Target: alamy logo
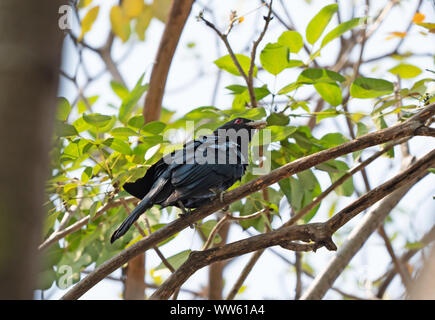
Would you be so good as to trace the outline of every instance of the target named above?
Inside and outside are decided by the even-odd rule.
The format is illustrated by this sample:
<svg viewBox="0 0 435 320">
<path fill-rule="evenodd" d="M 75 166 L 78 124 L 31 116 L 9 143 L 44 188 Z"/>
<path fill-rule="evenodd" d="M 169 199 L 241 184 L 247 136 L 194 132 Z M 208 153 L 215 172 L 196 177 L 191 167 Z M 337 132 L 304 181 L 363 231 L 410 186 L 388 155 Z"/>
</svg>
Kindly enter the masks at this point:
<svg viewBox="0 0 435 320">
<path fill-rule="evenodd" d="M 58 282 L 58 287 L 61 289 L 65 289 L 69 287 L 73 284 L 73 276 L 72 267 L 68 265 L 61 265 L 58 270 L 58 273 L 63 275 L 59 277 Z"/>
<path fill-rule="evenodd" d="M 59 7 L 58 13 L 61 15 L 58 21 L 58 25 L 61 30 L 71 30 L 72 28 L 73 8 L 71 5 L 63 5 Z"/>
</svg>

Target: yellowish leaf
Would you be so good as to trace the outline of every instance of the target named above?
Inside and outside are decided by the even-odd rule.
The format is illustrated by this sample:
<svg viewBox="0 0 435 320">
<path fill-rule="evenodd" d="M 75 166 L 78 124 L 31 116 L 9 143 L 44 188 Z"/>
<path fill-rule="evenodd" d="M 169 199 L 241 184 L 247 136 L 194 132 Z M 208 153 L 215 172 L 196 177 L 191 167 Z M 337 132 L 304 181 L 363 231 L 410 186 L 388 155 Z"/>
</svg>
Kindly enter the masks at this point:
<svg viewBox="0 0 435 320">
<path fill-rule="evenodd" d="M 425 17 L 425 15 L 421 13 L 417 12 L 414 16 L 412 20 L 415 23 L 420 23 L 424 21 Z"/>
<path fill-rule="evenodd" d="M 419 22 L 421 23 L 416 23 L 416 24 L 425 28 L 431 33 L 435 33 L 435 23 L 427 23 Z"/>
<path fill-rule="evenodd" d="M 152 6 L 153 12 L 153 16 L 165 23 L 167 20 L 171 6 L 172 2 L 172 0 L 154 0 Z"/>
<path fill-rule="evenodd" d="M 78 6 L 78 8 L 81 8 L 79 9 L 87 7 L 92 1 L 93 0 L 80 0 Z"/>
<path fill-rule="evenodd" d="M 395 38 L 403 38 L 408 34 L 405 32 L 390 32 L 388 37 L 386 37 L 386 40 L 389 40 Z"/>
<path fill-rule="evenodd" d="M 237 294 L 241 294 L 246 290 L 247 286 L 246 285 L 242 285 L 238 291 Z"/>
<path fill-rule="evenodd" d="M 111 8 L 110 15 L 110 19 L 112 27 L 113 32 L 125 43 L 128 39 L 130 35 L 130 23 L 129 19 L 124 13 L 121 7 L 119 6 L 114 6 Z"/>
<path fill-rule="evenodd" d="M 91 30 L 92 26 L 96 19 L 98 15 L 99 11 L 99 6 L 95 6 L 88 11 L 84 17 L 81 23 L 82 27 L 81 33 L 77 40 L 81 41 L 82 40 L 85 34 Z"/>
<path fill-rule="evenodd" d="M 366 114 L 360 112 L 350 113 L 350 118 L 356 123 L 358 123 L 362 118 L 366 116 Z"/>
<path fill-rule="evenodd" d="M 239 24 L 243 22 L 245 18 L 244 17 L 240 17 L 239 19 L 238 17 L 238 22 Z"/>
<path fill-rule="evenodd" d="M 122 8 L 124 13 L 127 17 L 132 18 L 138 17 L 140 13 L 141 13 L 144 6 L 144 1 L 142 0 L 123 0 L 122 4 Z"/>
<path fill-rule="evenodd" d="M 150 274 L 155 283 L 158 285 L 162 284 L 163 280 L 162 276 L 158 273 L 160 272 L 156 272 L 155 269 L 151 269 L 150 272 Z"/>
<path fill-rule="evenodd" d="M 137 20 L 135 27 L 135 31 L 140 40 L 143 41 L 145 38 L 145 32 L 147 29 L 153 16 L 152 7 L 151 5 L 145 5 L 144 8 L 138 17 Z"/>
</svg>

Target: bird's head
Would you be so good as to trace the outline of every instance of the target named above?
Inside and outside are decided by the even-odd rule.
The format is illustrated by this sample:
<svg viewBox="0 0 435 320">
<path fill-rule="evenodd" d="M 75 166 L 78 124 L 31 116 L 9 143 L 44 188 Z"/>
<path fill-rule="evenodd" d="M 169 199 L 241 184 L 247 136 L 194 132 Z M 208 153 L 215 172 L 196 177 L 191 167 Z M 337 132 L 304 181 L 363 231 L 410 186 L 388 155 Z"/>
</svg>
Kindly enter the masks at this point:
<svg viewBox="0 0 435 320">
<path fill-rule="evenodd" d="M 221 129 L 225 130 L 234 129 L 235 131 L 239 131 L 241 129 L 245 129 L 249 130 L 254 129 L 260 129 L 265 127 L 267 123 L 265 122 L 267 121 L 255 121 L 248 119 L 240 117 L 227 122 L 216 130 L 216 131 Z"/>
<path fill-rule="evenodd" d="M 231 137 L 234 132 L 236 136 L 244 135 L 242 134 L 247 133 L 248 140 L 250 141 L 253 135 L 255 129 L 259 129 L 263 128 L 267 125 L 267 121 L 255 121 L 248 119 L 239 117 L 232 120 L 217 128 L 214 132 L 215 135 L 219 135 L 223 134 Z M 237 138 L 237 142 L 241 139 Z"/>
</svg>

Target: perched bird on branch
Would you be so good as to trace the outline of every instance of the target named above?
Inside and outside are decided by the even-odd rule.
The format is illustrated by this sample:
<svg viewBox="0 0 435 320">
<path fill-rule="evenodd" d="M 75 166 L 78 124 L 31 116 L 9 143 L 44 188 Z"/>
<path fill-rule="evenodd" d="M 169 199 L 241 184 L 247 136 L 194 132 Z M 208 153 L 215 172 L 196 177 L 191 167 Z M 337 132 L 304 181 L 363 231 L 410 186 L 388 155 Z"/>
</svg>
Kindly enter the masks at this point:
<svg viewBox="0 0 435 320">
<path fill-rule="evenodd" d="M 221 194 L 230 187 L 245 174 L 246 168 L 249 162 L 249 144 L 256 129 L 262 128 L 266 125 L 266 121 L 254 121 L 243 118 L 236 118 L 215 130 L 212 135 L 204 136 L 186 143 L 183 148 L 164 156 L 147 170 L 145 176 L 132 183 L 125 183 L 123 187 L 127 192 L 142 200 L 114 233 L 111 238 L 112 243 L 126 233 L 134 222 L 148 209 L 157 204 L 163 208 L 169 206 L 177 206 L 183 211 L 183 215 L 187 214 L 191 208 L 197 208 L 210 201 L 213 197 L 218 196 L 222 199 Z"/>
</svg>

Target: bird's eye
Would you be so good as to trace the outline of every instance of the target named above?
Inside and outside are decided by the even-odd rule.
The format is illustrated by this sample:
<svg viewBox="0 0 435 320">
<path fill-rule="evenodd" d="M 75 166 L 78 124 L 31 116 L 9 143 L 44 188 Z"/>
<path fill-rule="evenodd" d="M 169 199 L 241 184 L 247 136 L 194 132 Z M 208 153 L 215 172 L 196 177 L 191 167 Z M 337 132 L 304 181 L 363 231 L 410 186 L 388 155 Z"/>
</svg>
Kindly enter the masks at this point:
<svg viewBox="0 0 435 320">
<path fill-rule="evenodd" d="M 242 120 L 240 119 L 236 119 L 234 123 L 237 124 L 241 124 L 242 122 Z"/>
</svg>

